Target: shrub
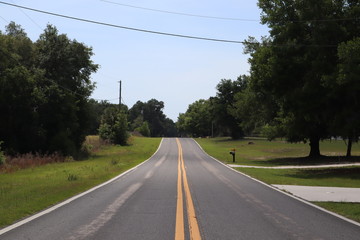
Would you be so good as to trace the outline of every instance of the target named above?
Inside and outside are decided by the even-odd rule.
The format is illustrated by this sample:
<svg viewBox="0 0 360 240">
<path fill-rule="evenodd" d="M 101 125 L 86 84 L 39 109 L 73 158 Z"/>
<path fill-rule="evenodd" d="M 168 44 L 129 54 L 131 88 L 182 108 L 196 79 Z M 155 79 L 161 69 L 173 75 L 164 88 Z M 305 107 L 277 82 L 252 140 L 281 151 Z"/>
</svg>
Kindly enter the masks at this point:
<svg viewBox="0 0 360 240">
<path fill-rule="evenodd" d="M 2 150 L 1 151 L 1 146 L 2 142 L 0 140 L 0 166 L 5 164 L 6 159 L 4 154 Z"/>
<path fill-rule="evenodd" d="M 78 180 L 78 176 L 74 174 L 68 174 L 68 181 L 74 181 Z"/>
<path fill-rule="evenodd" d="M 117 108 L 111 107 L 104 111 L 104 113 L 102 117 L 101 124 L 99 130 L 99 134 L 101 138 L 101 139 L 110 141 L 110 142 L 115 144 L 126 145 L 129 137 L 129 135 L 127 131 L 128 124 L 127 119 L 127 115 L 124 113 L 120 112 Z"/>
<path fill-rule="evenodd" d="M 150 137 L 150 133 L 151 134 L 148 122 L 144 121 L 146 122 L 143 122 L 141 126 L 135 129 L 137 131 L 143 136 L 146 137 Z"/>
<path fill-rule="evenodd" d="M 47 154 L 43 155 L 38 153 L 33 154 L 29 153 L 27 154 L 19 154 L 15 156 L 8 156 L 6 160 L 6 164 L 2 170 L 2 171 L 7 172 L 12 172 L 20 169 L 24 169 L 38 166 L 53 163 L 57 163 L 61 162 L 72 161 L 72 157 L 65 157 L 62 155 L 58 153 Z"/>
<path fill-rule="evenodd" d="M 114 136 L 113 143 L 122 145 L 126 145 L 129 137 L 129 133 L 127 131 L 127 127 L 128 123 L 127 121 L 127 117 L 124 113 L 120 113 L 117 115 L 117 119 L 114 126 L 113 125 Z"/>
</svg>

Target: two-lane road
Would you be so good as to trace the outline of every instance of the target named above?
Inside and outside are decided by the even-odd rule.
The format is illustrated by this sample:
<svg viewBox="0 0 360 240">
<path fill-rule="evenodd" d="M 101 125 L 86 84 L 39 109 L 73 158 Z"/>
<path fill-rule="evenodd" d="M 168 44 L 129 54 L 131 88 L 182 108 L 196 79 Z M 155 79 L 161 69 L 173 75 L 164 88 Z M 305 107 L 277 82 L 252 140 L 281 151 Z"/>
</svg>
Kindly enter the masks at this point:
<svg viewBox="0 0 360 240">
<path fill-rule="evenodd" d="M 91 192 L 53 211 L 0 235 L 0 239 L 6 240 L 35 239 L 33 240 L 82 239 L 191 239 L 321 239 L 360 239 L 360 227 L 321 211 L 302 202 L 283 194 L 227 168 L 204 153 L 193 139 L 163 139 L 161 146 L 155 155 L 139 167 L 106 185 Z"/>
</svg>

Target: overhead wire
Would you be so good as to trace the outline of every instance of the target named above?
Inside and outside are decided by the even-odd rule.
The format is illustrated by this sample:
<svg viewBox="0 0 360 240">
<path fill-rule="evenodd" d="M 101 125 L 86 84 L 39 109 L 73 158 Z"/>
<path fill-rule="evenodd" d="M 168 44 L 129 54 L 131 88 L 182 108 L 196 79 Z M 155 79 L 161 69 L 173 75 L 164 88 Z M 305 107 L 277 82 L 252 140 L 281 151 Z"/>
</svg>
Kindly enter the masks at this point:
<svg viewBox="0 0 360 240">
<path fill-rule="evenodd" d="M 22 9 L 23 9 L 40 13 L 69 19 L 79 21 L 100 25 L 117 28 L 154 34 L 164 35 L 168 36 L 186 38 L 201 40 L 221 42 L 243 44 L 245 43 L 245 41 L 241 41 L 221 39 L 210 38 L 178 34 L 162 32 L 136 28 L 129 27 L 113 24 L 96 21 L 87 19 L 70 16 L 41 10 L 23 6 L 21 5 L 8 3 L 6 2 L 0 1 L 0 4 L 6 5 L 19 8 L 30 20 L 40 28 L 41 28 L 38 24 L 31 19 Z M 124 4 L 114 2 L 106 0 L 99 0 L 101 1 L 124 6 L 129 7 L 135 8 L 166 13 L 197 17 L 210 18 L 226 20 L 247 21 L 257 21 L 259 20 L 251 19 L 229 18 L 210 16 L 191 14 L 175 12 L 168 11 L 155 9 L 147 8 Z M 276 45 L 272 45 L 278 47 L 301 46 L 324 47 L 337 47 L 337 45 Z M 53 83 L 57 85 L 61 88 L 75 94 L 83 97 L 87 97 L 64 87 L 54 81 L 50 80 Z M 347 19 L 338 19 L 316 20 L 307 20 L 310 21 L 327 21 L 350 20 L 359 19 L 357 18 L 349 18 Z M 117 100 L 120 98 L 108 99 L 99 99 L 91 98 L 98 101 L 108 101 Z M 0 49 L 2 53 L 6 54 L 19 63 L 18 60 L 9 55 L 5 52 Z M 5 22 L 9 22 L 1 16 L 0 16 Z"/>
<path fill-rule="evenodd" d="M 8 24 L 10 22 L 8 21 L 4 18 L 1 16 L 0 17 L 1 19 Z"/>
<path fill-rule="evenodd" d="M 40 25 L 36 22 L 27 14 L 26 15 L 26 11 L 25 13 L 21 8 L 17 8 L 33 23 L 41 30 L 43 30 Z M 17 4 L 12 0 L 10 0 L 15 4 Z"/>
<path fill-rule="evenodd" d="M 121 3 L 108 0 L 100 0 L 100 1 L 116 5 L 132 8 L 144 10 L 157 12 L 169 14 L 179 15 L 193 17 L 206 18 L 210 19 L 227 20 L 237 21 L 252 22 L 260 22 L 260 20 L 258 19 L 248 19 L 242 18 L 224 17 L 215 16 L 203 15 L 195 14 L 179 12 L 157 9 L 138 6 L 126 4 Z M 343 18 L 323 19 L 319 19 L 299 20 L 290 20 L 293 22 L 317 22 L 338 21 L 342 21 L 355 20 L 360 19 L 359 17 L 355 17 L 353 18 Z"/>
<path fill-rule="evenodd" d="M 222 39 L 210 38 L 194 36 L 186 35 L 171 33 L 155 31 L 143 29 L 129 27 L 113 24 L 102 22 L 81 18 L 60 14 L 41 10 L 27 7 L 15 4 L 8 3 L 6 2 L 0 1 L 0 4 L 8 5 L 9 6 L 16 7 L 28 10 L 45 14 L 73 20 L 94 24 L 123 29 L 153 34 L 164 35 L 174 37 L 186 38 L 191 39 L 210 41 L 229 43 L 242 44 L 246 44 L 246 41 L 241 41 Z M 327 48 L 329 47 L 333 48 L 338 46 L 336 45 L 327 45 L 329 44 L 323 45 L 318 44 L 310 45 L 288 44 L 284 44 L 280 45 L 271 45 L 277 47 L 292 47 L 296 46 L 313 47 L 323 47 Z"/>
<path fill-rule="evenodd" d="M 121 103 L 125 105 L 127 104 L 125 102 L 122 96 L 121 99 Z"/>
<path fill-rule="evenodd" d="M 108 23 L 91 20 L 87 19 L 70 16 L 51 12 L 41 10 L 27 7 L 15 4 L 8 3 L 6 2 L 0 1 L 0 4 L 16 7 L 28 10 L 45 14 L 74 20 L 84 22 L 100 25 L 111 27 L 124 29 L 134 31 L 143 32 L 153 34 L 170 36 L 175 37 L 185 38 L 192 39 L 210 41 L 220 42 L 231 43 L 242 44 L 245 42 L 241 41 L 223 39 L 211 38 L 194 36 L 163 32 L 149 30 L 130 27 L 124 26 Z"/>
<path fill-rule="evenodd" d="M 179 15 L 193 17 L 205 18 L 212 19 L 224 20 L 239 21 L 258 22 L 260 21 L 256 19 L 232 18 L 233 17 L 222 17 L 216 16 L 202 15 L 179 12 L 176 12 L 172 11 L 149 8 L 137 6 L 126 4 L 116 2 L 107 0 L 100 0 L 100 1 L 112 4 L 117 5 L 144 10 L 158 12 L 169 14 Z"/>
</svg>

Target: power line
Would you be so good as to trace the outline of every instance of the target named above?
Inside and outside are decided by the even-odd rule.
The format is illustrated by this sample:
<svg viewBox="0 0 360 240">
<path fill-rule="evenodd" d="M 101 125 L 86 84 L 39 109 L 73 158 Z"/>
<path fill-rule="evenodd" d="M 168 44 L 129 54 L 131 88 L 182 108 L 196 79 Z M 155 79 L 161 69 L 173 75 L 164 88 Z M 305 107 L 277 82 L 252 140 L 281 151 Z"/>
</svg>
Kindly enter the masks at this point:
<svg viewBox="0 0 360 240">
<path fill-rule="evenodd" d="M 242 44 L 245 42 L 241 41 L 231 40 L 200 37 L 195 36 L 185 35 L 170 33 L 154 31 L 150 30 L 135 28 L 118 25 L 107 23 L 91 20 L 75 17 L 64 15 L 46 11 L 41 10 L 27 7 L 15 4 L 8 3 L 1 1 L 0 0 L 0 4 L 2 4 L 20 8 L 49 15 L 65 18 L 94 24 L 123 29 L 134 31 L 142 32 L 161 35 L 184 38 L 209 41 L 221 42 L 230 43 Z"/>
<path fill-rule="evenodd" d="M 178 12 L 164 10 L 149 8 L 131 5 L 125 4 L 120 3 L 106 0 L 100 0 L 100 1 L 108 3 L 122 6 L 139 9 L 150 11 L 159 12 L 169 14 L 179 15 L 193 17 L 205 18 L 212 19 L 224 20 L 241 21 L 255 22 L 259 22 L 259 20 L 251 19 L 234 18 L 226 17 L 213 16 L 203 15 L 194 14 Z"/>
<path fill-rule="evenodd" d="M 127 105 L 125 102 L 123 97 L 120 99 L 122 99 L 122 103 L 123 105 Z"/>
<path fill-rule="evenodd" d="M 41 30 L 43 30 L 40 26 L 40 25 L 35 22 L 27 13 L 26 15 L 26 11 L 25 13 L 21 8 L 18 9 L 32 22 Z M 14 4 L 16 3 L 12 0 L 11 0 Z"/>
<path fill-rule="evenodd" d="M 123 26 L 107 23 L 91 20 L 75 17 L 59 14 L 45 11 L 14 4 L 8 3 L 1 1 L 0 0 L 0 4 L 2 4 L 20 8 L 49 15 L 65 18 L 78 21 L 89 23 L 106 26 L 111 27 L 118 28 L 135 31 L 148 33 L 153 34 L 164 35 L 168 36 L 184 38 L 200 40 L 220 42 L 231 43 L 241 44 L 245 44 L 246 42 L 245 41 L 241 41 L 221 39 L 209 38 L 178 34 L 162 32 L 155 31 L 135 28 Z M 277 47 L 292 47 L 296 46 L 313 47 L 337 47 L 337 45 L 324 45 L 318 44 L 314 45 L 285 44 L 281 45 L 272 45 L 270 46 Z M 356 19 L 358 18 L 353 18 Z M 315 20 L 318 21 L 320 20 Z"/>
<path fill-rule="evenodd" d="M 6 19 L 1 16 L 0 17 L 1 19 L 8 24 L 9 23 Z"/>
<path fill-rule="evenodd" d="M 100 0 L 100 1 L 116 5 L 138 9 L 140 9 L 150 11 L 159 12 L 169 14 L 179 15 L 186 16 L 204 18 L 212 19 L 227 20 L 237 21 L 252 22 L 260 22 L 260 20 L 258 19 L 248 19 L 242 18 L 222 17 L 216 16 L 202 15 L 187 13 L 179 12 L 149 8 L 120 3 L 112 1 L 106 0 Z M 355 18 L 344 18 L 324 19 L 320 19 L 300 20 L 289 20 L 289 22 L 321 22 L 340 21 L 344 21 L 355 20 L 360 19 L 357 17 L 353 17 Z"/>
</svg>

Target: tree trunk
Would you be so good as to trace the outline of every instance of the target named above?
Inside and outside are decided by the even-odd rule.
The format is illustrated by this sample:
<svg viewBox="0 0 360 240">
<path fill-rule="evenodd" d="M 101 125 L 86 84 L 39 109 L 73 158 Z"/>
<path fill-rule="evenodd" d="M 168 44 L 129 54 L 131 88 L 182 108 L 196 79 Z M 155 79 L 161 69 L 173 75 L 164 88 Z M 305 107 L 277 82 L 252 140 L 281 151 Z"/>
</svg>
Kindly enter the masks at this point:
<svg viewBox="0 0 360 240">
<path fill-rule="evenodd" d="M 318 157 L 322 156 L 320 154 L 320 149 L 319 145 L 320 139 L 319 137 L 311 137 L 310 140 L 310 150 L 309 157 L 311 158 Z"/>
<path fill-rule="evenodd" d="M 347 152 L 346 157 L 351 157 L 352 143 L 353 141 L 351 137 L 349 137 L 348 140 L 347 148 Z"/>
</svg>

